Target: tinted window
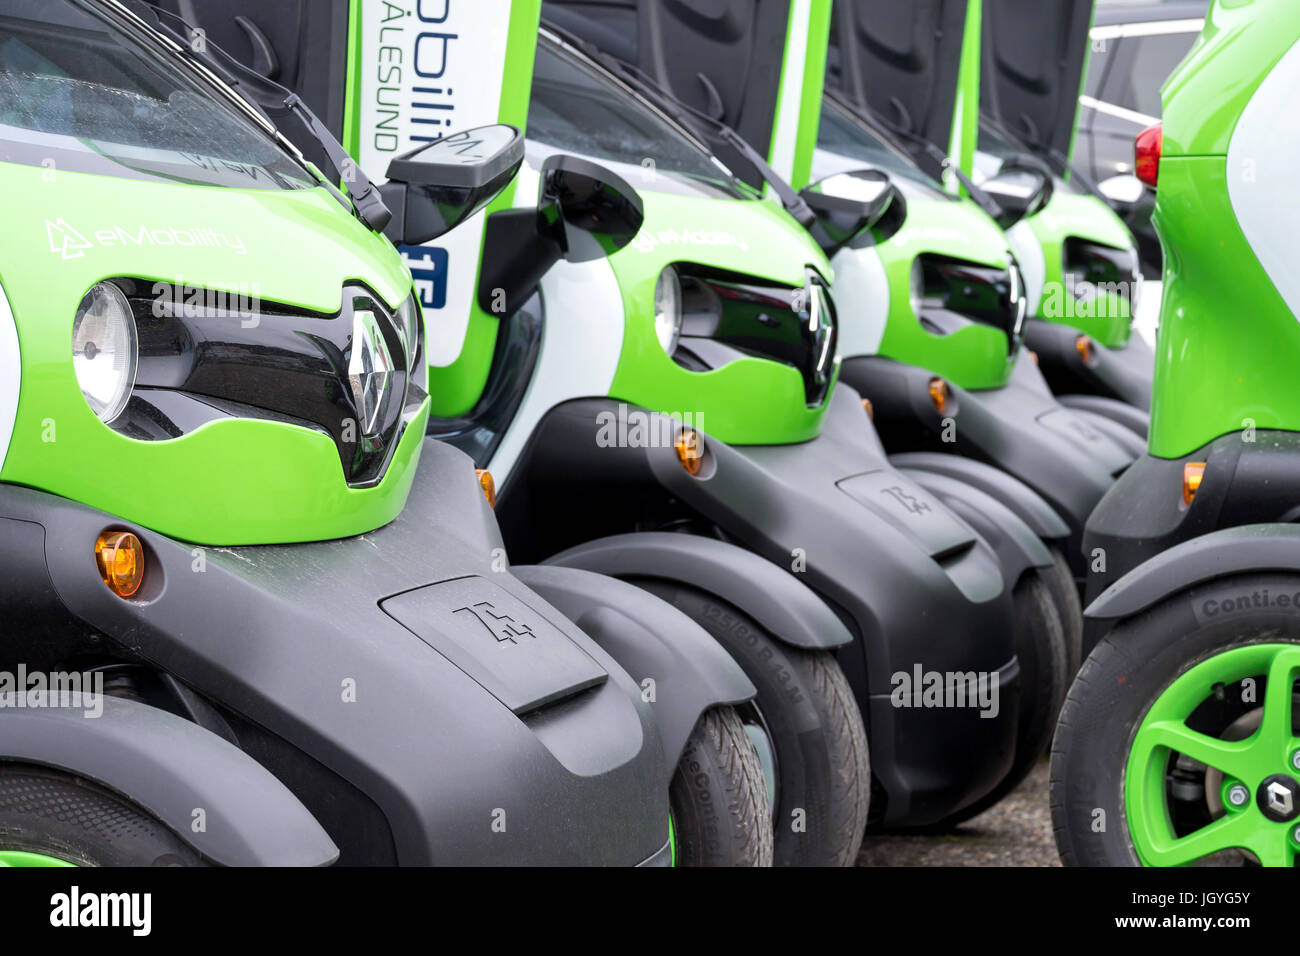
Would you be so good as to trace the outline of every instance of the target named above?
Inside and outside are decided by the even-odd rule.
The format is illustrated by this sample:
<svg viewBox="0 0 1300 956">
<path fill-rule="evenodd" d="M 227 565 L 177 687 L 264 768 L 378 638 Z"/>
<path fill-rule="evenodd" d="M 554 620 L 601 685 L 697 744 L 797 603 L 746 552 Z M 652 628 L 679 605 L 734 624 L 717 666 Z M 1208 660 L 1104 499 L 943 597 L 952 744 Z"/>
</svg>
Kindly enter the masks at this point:
<svg viewBox="0 0 1300 956">
<path fill-rule="evenodd" d="M 299 188 L 316 184 L 310 174 L 267 135 L 177 61 L 85 0 L 0 0 L 0 160 L 33 165 L 55 164 L 57 169 L 152 180 L 256 188 Z"/>
</svg>

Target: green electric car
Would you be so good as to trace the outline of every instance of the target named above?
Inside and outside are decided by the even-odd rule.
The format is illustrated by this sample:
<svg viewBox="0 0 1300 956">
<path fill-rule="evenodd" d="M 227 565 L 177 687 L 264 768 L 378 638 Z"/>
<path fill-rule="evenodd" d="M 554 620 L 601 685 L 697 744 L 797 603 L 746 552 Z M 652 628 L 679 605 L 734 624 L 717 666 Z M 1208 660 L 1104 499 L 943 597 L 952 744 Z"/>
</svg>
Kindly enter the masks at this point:
<svg viewBox="0 0 1300 956">
<path fill-rule="evenodd" d="M 483 127 L 403 155 L 381 188 L 357 171 L 314 113 L 281 86 L 228 70 L 201 35 L 177 31 L 144 4 L 99 0 L 3 0 L 0 4 L 0 176 L 8 199 L 0 246 L 0 669 L 0 863 L 105 865 L 548 864 L 670 864 L 698 835 L 672 836 L 677 817 L 711 818 L 713 843 L 748 842 L 738 862 L 770 862 L 771 834 L 761 765 L 732 706 L 753 699 L 753 683 L 702 629 L 644 591 L 598 575 L 551 567 L 540 581 L 586 622 L 583 630 L 514 572 L 470 458 L 424 435 L 431 401 L 417 288 L 389 238 L 430 239 L 493 199 L 524 161 L 523 137 L 511 126 Z M 347 188 L 346 196 L 266 118 L 271 105 L 298 124 Z M 660 703 L 615 658 L 629 642 L 642 651 L 632 666 L 659 679 Z M 590 218 L 574 229 L 609 249 L 617 240 Z M 748 815 L 718 823 L 719 801 Z"/>
<path fill-rule="evenodd" d="M 1300 352 L 1300 288 L 1295 267 L 1300 255 L 1290 214 L 1300 196 L 1292 165 L 1300 134 L 1292 99 L 1300 76 L 1300 8 L 1284 0 L 1231 0 L 1212 4 L 1200 39 L 1163 88 L 1163 124 L 1138 136 L 1135 165 L 1146 184 L 1156 189 L 1155 223 L 1164 251 L 1164 295 L 1155 370 L 1150 449 L 1103 499 L 1089 523 L 1085 545 L 1097 559 L 1088 614 L 1104 637 L 1091 652 L 1062 712 L 1052 763 L 1052 805 L 1058 846 L 1067 865 L 1295 865 L 1300 852 L 1300 540 L 1300 416 L 1293 371 Z"/>
</svg>

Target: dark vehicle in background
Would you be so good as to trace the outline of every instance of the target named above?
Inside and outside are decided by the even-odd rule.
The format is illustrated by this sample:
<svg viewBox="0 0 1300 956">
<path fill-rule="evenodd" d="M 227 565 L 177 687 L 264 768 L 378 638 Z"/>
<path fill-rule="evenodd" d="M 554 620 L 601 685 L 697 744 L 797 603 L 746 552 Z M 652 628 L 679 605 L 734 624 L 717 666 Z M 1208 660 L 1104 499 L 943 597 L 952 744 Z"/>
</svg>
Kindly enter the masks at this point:
<svg viewBox="0 0 1300 956">
<path fill-rule="evenodd" d="M 1137 0 L 1102 0 L 1097 5 L 1091 36 L 1090 62 L 1079 109 L 1075 162 L 1098 186 L 1137 238 L 1144 272 L 1148 278 L 1160 278 L 1161 256 L 1159 241 L 1150 222 L 1155 195 L 1134 176 L 1134 140 L 1141 131 L 1160 122 L 1161 87 L 1192 46 L 1202 28 L 1210 0 Z"/>
</svg>

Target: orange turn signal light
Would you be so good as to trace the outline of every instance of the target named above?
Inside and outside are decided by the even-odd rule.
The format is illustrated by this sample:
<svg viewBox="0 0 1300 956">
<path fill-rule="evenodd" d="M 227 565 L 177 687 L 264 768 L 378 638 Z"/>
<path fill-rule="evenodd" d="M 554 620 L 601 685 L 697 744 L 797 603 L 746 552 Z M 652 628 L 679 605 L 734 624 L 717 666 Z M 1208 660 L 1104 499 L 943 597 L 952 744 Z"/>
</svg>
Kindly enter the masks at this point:
<svg viewBox="0 0 1300 956">
<path fill-rule="evenodd" d="M 1026 351 L 1028 355 L 1034 364 L 1037 365 L 1039 364 L 1039 357 L 1036 351 L 1027 349 Z"/>
<path fill-rule="evenodd" d="M 697 476 L 702 468 L 704 449 L 703 440 L 694 429 L 683 428 L 675 438 L 674 447 L 678 458 L 684 469 L 692 476 Z"/>
<path fill-rule="evenodd" d="M 937 411 L 941 414 L 945 414 L 948 409 L 951 397 L 949 387 L 946 381 L 937 377 L 930 380 L 928 386 L 928 394 Z"/>
<path fill-rule="evenodd" d="M 145 556 L 142 542 L 132 532 L 106 531 L 97 536 L 94 551 L 96 562 L 102 578 L 109 589 L 122 598 L 128 598 L 137 593 L 143 581 L 145 566 Z"/>
<path fill-rule="evenodd" d="M 863 397 L 861 401 L 863 407 L 870 420 L 874 421 L 874 408 L 870 399 Z"/>
<path fill-rule="evenodd" d="M 1207 462 L 1188 462 L 1184 464 L 1183 475 L 1183 501 L 1185 505 L 1190 505 L 1202 482 Z"/>
<path fill-rule="evenodd" d="M 1085 365 L 1091 365 L 1094 358 L 1094 352 L 1092 340 L 1086 335 L 1080 334 L 1075 341 L 1075 348 Z"/>
<path fill-rule="evenodd" d="M 494 479 L 490 471 L 483 469 L 476 469 L 477 480 L 480 486 L 490 507 L 495 508 L 496 496 L 496 491 Z"/>
</svg>

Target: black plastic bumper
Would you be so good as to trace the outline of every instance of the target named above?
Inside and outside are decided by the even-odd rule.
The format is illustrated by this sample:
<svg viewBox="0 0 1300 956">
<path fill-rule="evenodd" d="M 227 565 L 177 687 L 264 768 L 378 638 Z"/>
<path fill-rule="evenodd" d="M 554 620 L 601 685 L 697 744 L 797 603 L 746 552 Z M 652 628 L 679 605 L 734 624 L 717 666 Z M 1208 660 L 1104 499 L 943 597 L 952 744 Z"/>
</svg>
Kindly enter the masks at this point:
<svg viewBox="0 0 1300 956">
<path fill-rule="evenodd" d="M 1133 460 L 1133 454 L 1061 404 L 1052 395 L 1032 361 L 1022 356 L 1010 382 L 1003 388 L 969 391 L 951 385 L 946 409 L 939 412 L 928 393 L 932 372 L 879 357 L 858 357 L 845 361 L 841 377 L 873 402 L 877 429 L 890 452 L 937 451 L 970 457 L 997 466 L 1025 483 L 1050 504 L 1071 530 L 1065 551 L 1077 578 L 1083 579 L 1082 533 L 1087 518 L 1117 477 Z"/>
<path fill-rule="evenodd" d="M 8 622 L 5 661 L 51 666 L 79 651 L 146 664 L 174 676 L 217 706 L 243 747 L 276 775 L 320 821 L 342 852 L 342 863 L 467 864 L 634 864 L 660 854 L 667 831 L 667 769 L 652 715 L 634 682 L 595 643 L 511 574 L 492 568 L 500 537 L 467 458 L 448 446 L 427 441 L 407 508 L 396 522 L 358 538 L 309 544 L 204 550 L 134 527 L 65 499 L 0 484 L 0 574 L 22 586 L 0 592 L 0 618 Z M 99 580 L 92 545 L 102 529 L 124 527 L 139 534 L 150 554 L 145 584 L 135 600 L 119 600 Z"/>
<path fill-rule="evenodd" d="M 1278 431 L 1229 433 L 1179 459 L 1161 459 L 1147 455 L 1138 460 L 1103 498 L 1087 524 L 1083 547 L 1093 556 L 1085 592 L 1088 603 L 1135 567 L 1177 544 L 1222 529 L 1262 523 L 1294 523 L 1300 516 L 1300 433 Z M 1205 462 L 1203 477 L 1190 505 L 1183 503 L 1183 476 L 1186 463 Z M 1104 626 L 1089 620 L 1085 638 L 1090 648 L 1104 634 Z"/>
<path fill-rule="evenodd" d="M 1054 394 L 1077 394 L 1096 395 L 1120 400 L 1145 411 L 1150 409 L 1154 370 L 1154 353 L 1145 340 L 1134 332 L 1124 347 L 1112 349 L 1092 341 L 1087 360 L 1077 346 L 1081 332 L 1071 326 L 1031 318 L 1025 324 L 1023 345 L 1037 354 L 1042 373 Z"/>
</svg>

